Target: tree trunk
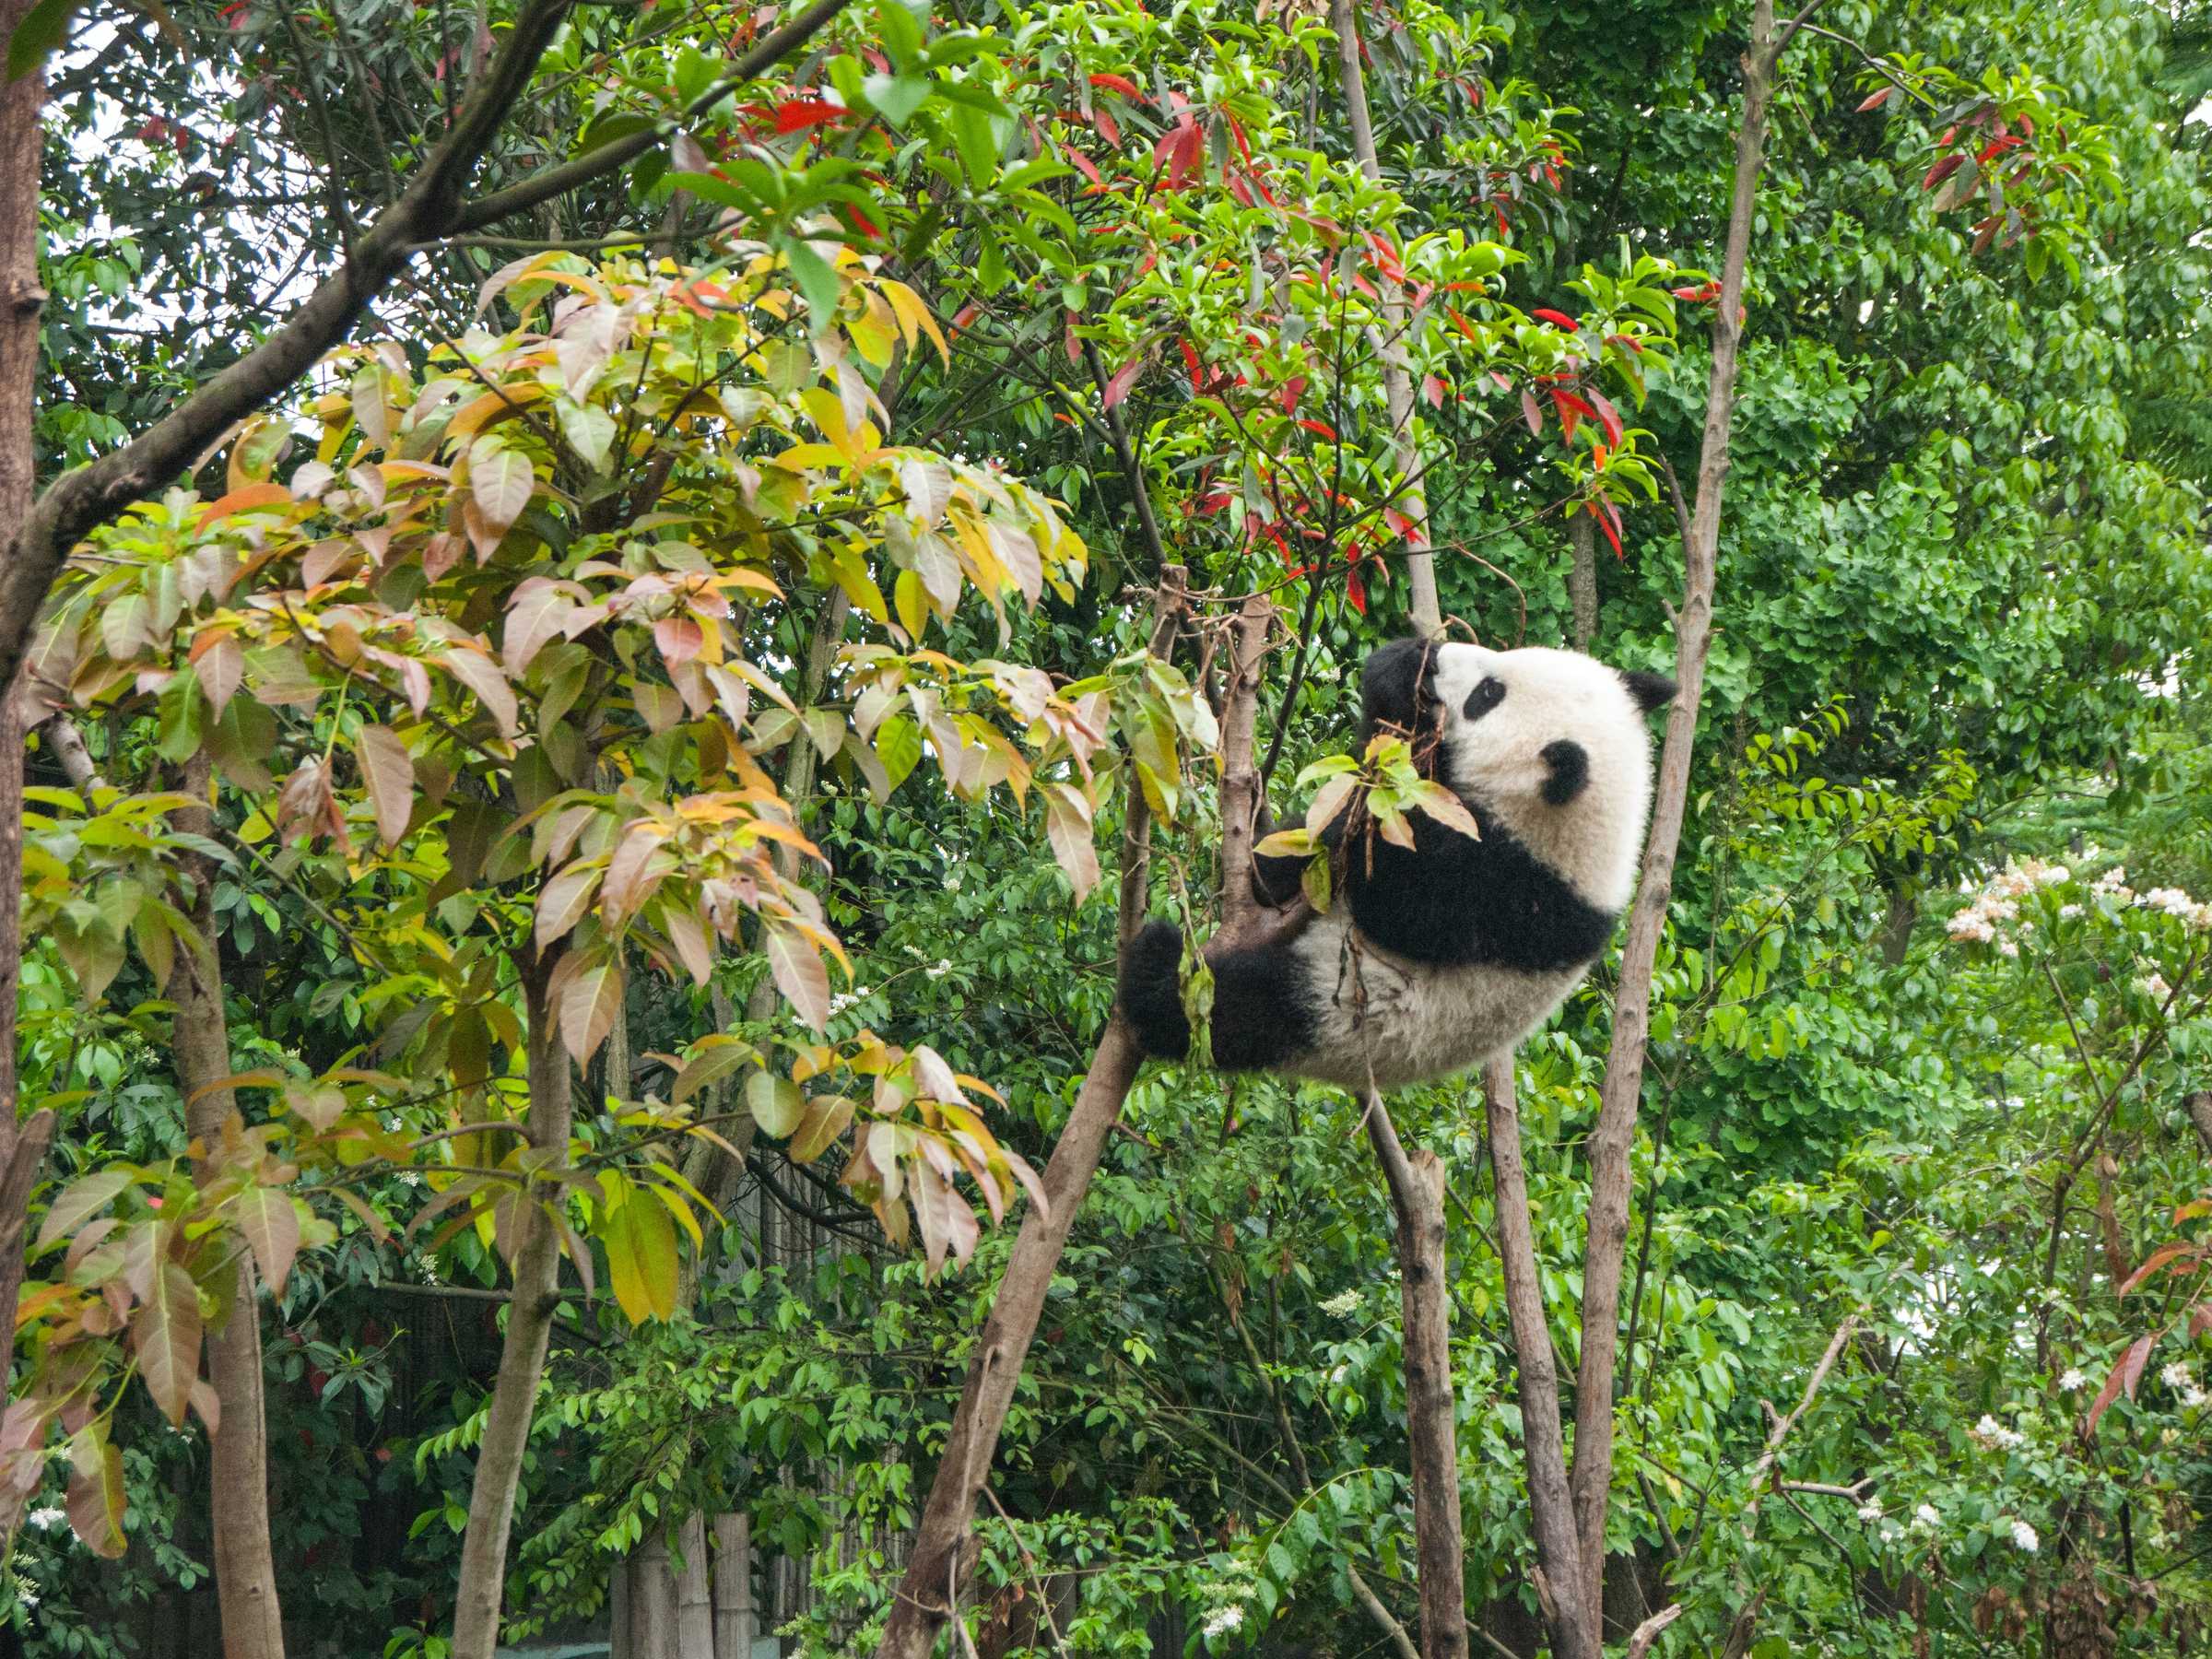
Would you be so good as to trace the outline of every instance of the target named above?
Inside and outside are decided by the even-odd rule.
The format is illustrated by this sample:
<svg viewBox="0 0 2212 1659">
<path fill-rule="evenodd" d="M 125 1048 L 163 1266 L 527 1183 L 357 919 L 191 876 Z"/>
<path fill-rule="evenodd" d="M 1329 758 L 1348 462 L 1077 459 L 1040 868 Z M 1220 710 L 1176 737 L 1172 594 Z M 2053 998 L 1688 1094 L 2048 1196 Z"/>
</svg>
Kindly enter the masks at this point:
<svg viewBox="0 0 2212 1659">
<path fill-rule="evenodd" d="M 748 1516 L 741 1512 L 716 1516 L 713 1527 L 713 1619 L 712 1659 L 752 1659 L 752 1648 L 759 1633 L 751 1580 L 752 1555 Z"/>
<path fill-rule="evenodd" d="M 538 1384 L 543 1370 L 557 1299 L 559 1241 L 534 1184 L 515 1209 L 513 1288 L 500 1361 L 478 1454 L 461 1563 L 453 1647 L 453 1659 L 490 1659 L 499 1637 L 509 1539 Z M 571 1121 L 571 1066 L 546 993 L 558 957 L 541 957 L 525 969 L 529 1152 L 547 1169 L 566 1162 Z"/>
<path fill-rule="evenodd" d="M 1396 1248 L 1400 1265 L 1406 1386 L 1417 1544 L 1422 1659 L 1465 1659 L 1469 1646 L 1465 1588 L 1465 1557 L 1455 1435 L 1455 1394 L 1452 1383 L 1442 1164 L 1427 1147 L 1406 1155 L 1379 1094 L 1369 1094 L 1365 1109 L 1370 1139 L 1384 1171 L 1396 1218 Z"/>
<path fill-rule="evenodd" d="M 42 146 L 40 122 L 45 89 L 41 74 L 0 83 L 0 180 L 11 181 L 0 189 L 0 538 L 18 535 L 31 513 L 34 498 L 33 422 L 40 360 L 40 312 L 45 296 L 38 283 L 38 214 Z M 19 1123 L 18 1007 L 21 951 L 20 924 L 24 729 L 19 700 L 7 692 L 12 675 L 0 675 L 0 1312 L 10 1333 L 24 1270 L 23 1241 L 28 1203 L 53 1134 L 54 1116 L 43 1109 Z M 31 0 L 0 0 L 0 38 L 10 38 L 31 8 Z"/>
<path fill-rule="evenodd" d="M 1442 634 L 1442 627 L 1418 445 L 1414 429 L 1414 396 L 1404 341 L 1411 322 L 1399 285 L 1384 278 L 1382 283 L 1382 337 L 1379 343 L 1391 442 L 1404 488 L 1396 505 L 1409 523 L 1407 568 L 1411 619 L 1416 632 L 1430 639 Z M 1332 22 L 1338 46 L 1339 67 L 1354 156 L 1369 180 L 1380 182 L 1381 171 L 1364 86 L 1362 50 L 1354 0 L 1332 0 Z"/>
<path fill-rule="evenodd" d="M 266 1428 L 256 1275 L 250 1253 L 239 1249 L 229 1315 L 206 1341 L 209 1379 L 219 1406 L 219 1428 L 212 1433 L 209 1474 L 212 1547 L 226 1659 L 282 1659 L 284 1645 L 269 1519 Z M 186 853 L 179 864 L 194 887 L 189 913 L 198 946 L 178 952 L 167 991 L 175 1005 L 172 1032 L 173 1067 L 184 1100 L 188 1135 L 208 1148 L 218 1147 L 238 1110 L 232 1089 L 215 1086 L 233 1075 L 213 900 L 216 862 L 201 853 Z M 186 763 L 182 785 L 193 805 L 173 816 L 178 830 L 206 838 L 214 833 L 211 768 L 204 751 Z"/>
<path fill-rule="evenodd" d="M 1511 1058 L 1491 1062 L 1483 1074 L 1500 1254 L 1516 1362 L 1527 1482 L 1537 1559 L 1537 1591 L 1556 1659 L 1598 1659 L 1602 1652 L 1595 1602 L 1584 1599 L 1580 1546 L 1566 1470 L 1557 1374 L 1538 1275 L 1515 1099 Z"/>
<path fill-rule="evenodd" d="M 1571 559 L 1569 579 L 1573 648 L 1587 652 L 1596 634 L 1599 613 L 1594 543 L 1595 521 L 1586 513 L 1578 512 L 1569 520 L 1567 528 Z"/>
<path fill-rule="evenodd" d="M 1097 1046 L 1090 1067 L 1042 1177 L 1048 1206 L 1027 1211 L 975 1351 L 876 1659 L 927 1659 L 945 1623 L 957 1613 L 970 1560 L 968 1544 L 976 1501 L 989 1475 L 999 1435 L 1069 1231 L 1144 1056 L 1117 1009 Z M 1146 900 L 1146 883 L 1129 876 L 1148 854 L 1141 795 L 1132 789 L 1126 812 L 1139 830 L 1124 839 L 1120 932 L 1126 939 Z M 1152 654 L 1168 656 L 1185 606 L 1186 572 L 1172 565 L 1163 571 L 1157 600 Z M 1255 678 L 1242 713 L 1243 769 L 1252 770 L 1250 699 L 1257 693 Z M 1228 887 L 1249 890 L 1249 865 L 1225 880 Z M 1223 722 L 1225 753 L 1236 710 L 1232 696 L 1231 717 Z M 1230 791 L 1224 782 L 1224 818 L 1229 818 Z"/>
<path fill-rule="evenodd" d="M 1685 598 L 1677 620 L 1677 694 L 1670 712 L 1639 888 L 1625 943 L 1599 1119 L 1589 1141 L 1590 1181 L 1572 1489 L 1582 1556 L 1578 1596 L 1594 1619 L 1602 1604 L 1605 1532 L 1612 1474 L 1614 1393 L 1622 1271 L 1627 1243 L 1631 1160 L 1648 1032 L 1653 961 L 1665 925 L 1688 794 L 1702 677 L 1710 638 L 1723 488 L 1728 467 L 1746 268 L 1776 53 L 1771 0 L 1756 0 L 1745 69 L 1745 88 L 1720 293 L 1712 327 L 1712 361 L 1694 510 L 1681 523 L 1686 564 Z"/>
</svg>

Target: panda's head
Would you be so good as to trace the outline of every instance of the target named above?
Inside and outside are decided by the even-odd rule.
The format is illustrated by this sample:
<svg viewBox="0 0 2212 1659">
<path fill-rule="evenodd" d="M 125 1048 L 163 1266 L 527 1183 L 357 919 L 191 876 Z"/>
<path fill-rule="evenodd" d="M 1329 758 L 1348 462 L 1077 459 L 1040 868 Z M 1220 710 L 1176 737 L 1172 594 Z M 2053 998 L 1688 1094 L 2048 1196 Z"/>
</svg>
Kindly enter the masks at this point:
<svg viewBox="0 0 2212 1659">
<path fill-rule="evenodd" d="M 1677 687 L 1662 675 L 1619 671 L 1579 653 L 1542 648 L 1495 651 L 1467 643 L 1399 641 L 1376 651 L 1363 672 L 1363 744 L 1383 723 L 1440 742 L 1436 774 L 1473 807 L 1486 829 L 1497 824 L 1575 883 L 1593 902 L 1617 909 L 1630 897 L 1651 790 L 1651 735 L 1646 716 L 1673 699 Z"/>
</svg>

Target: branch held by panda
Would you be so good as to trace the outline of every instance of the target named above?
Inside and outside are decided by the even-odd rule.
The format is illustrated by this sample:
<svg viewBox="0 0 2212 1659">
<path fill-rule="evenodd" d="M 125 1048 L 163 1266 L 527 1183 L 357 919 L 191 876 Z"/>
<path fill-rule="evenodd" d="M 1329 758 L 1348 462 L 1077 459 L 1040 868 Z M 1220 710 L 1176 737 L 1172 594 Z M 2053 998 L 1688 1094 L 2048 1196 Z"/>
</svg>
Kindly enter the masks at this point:
<svg viewBox="0 0 2212 1659">
<path fill-rule="evenodd" d="M 1123 1010 L 1117 1007 L 1100 1041 L 1068 1119 L 1041 1176 L 1047 1202 L 1026 1212 L 977 1345 L 875 1659 L 927 1659 L 946 1624 L 955 1617 L 975 1559 L 970 1535 L 977 1502 L 990 1476 L 998 1441 L 1070 1231 L 1144 1057 Z M 1123 851 L 1120 898 L 1124 943 L 1143 912 L 1147 882 L 1149 819 L 1138 791 L 1131 789 Z M 1167 656 L 1188 608 L 1187 575 L 1179 566 L 1163 569 L 1150 647 L 1156 656 Z M 1250 769 L 1250 710 L 1245 711 L 1246 768 Z"/>
</svg>

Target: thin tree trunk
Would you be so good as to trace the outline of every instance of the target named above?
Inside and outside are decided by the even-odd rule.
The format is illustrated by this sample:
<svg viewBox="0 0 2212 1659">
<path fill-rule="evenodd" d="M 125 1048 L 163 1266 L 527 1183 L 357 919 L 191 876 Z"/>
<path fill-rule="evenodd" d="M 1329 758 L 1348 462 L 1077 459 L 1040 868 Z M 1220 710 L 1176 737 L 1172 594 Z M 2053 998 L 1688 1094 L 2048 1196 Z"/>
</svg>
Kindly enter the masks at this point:
<svg viewBox="0 0 2212 1659">
<path fill-rule="evenodd" d="M 1398 284 L 1385 279 L 1381 282 L 1382 317 L 1381 348 L 1385 402 L 1394 460 L 1405 487 L 1396 505 L 1409 523 L 1407 569 L 1412 624 L 1418 634 L 1432 638 L 1441 634 L 1442 628 L 1418 445 L 1414 429 L 1414 394 L 1405 350 L 1409 314 Z M 1381 182 L 1381 171 L 1366 94 L 1355 0 L 1332 0 L 1332 21 L 1338 46 L 1339 67 L 1354 156 L 1370 181 Z"/>
<path fill-rule="evenodd" d="M 1577 512 L 1567 525 L 1571 559 L 1569 579 L 1573 648 L 1587 652 L 1595 636 L 1599 615 L 1594 544 L 1595 521 L 1586 513 Z"/>
<path fill-rule="evenodd" d="M 1385 1174 L 1396 1218 L 1411 1473 L 1414 1497 L 1422 1659 L 1464 1659 L 1470 1644 L 1465 1613 L 1465 1562 L 1450 1349 L 1450 1288 L 1446 1270 L 1446 1232 L 1442 1202 L 1445 1171 L 1434 1153 L 1424 1147 L 1406 1154 L 1379 1093 L 1369 1094 L 1365 1108 L 1369 1137 Z"/>
<path fill-rule="evenodd" d="M 1537 1559 L 1539 1599 L 1557 1659 L 1599 1659 L 1602 1651 L 1596 1606 L 1582 1595 L 1583 1566 L 1566 1468 L 1556 1367 L 1538 1276 L 1511 1059 L 1492 1062 L 1482 1073 L 1493 1174 L 1498 1242 L 1516 1361 L 1527 1482 Z"/>
<path fill-rule="evenodd" d="M 282 1659 L 284 1645 L 270 1528 L 265 1412 L 256 1276 L 250 1253 L 239 1251 L 229 1315 L 207 1341 L 208 1376 L 219 1406 L 219 1428 L 212 1433 L 209 1474 L 212 1546 L 225 1659 Z M 216 863 L 202 853 L 186 853 L 180 865 L 194 887 L 189 913 L 198 946 L 178 952 L 167 990 L 176 1007 L 172 1027 L 173 1063 L 190 1137 L 214 1149 L 238 1110 L 232 1089 L 216 1085 L 233 1075 L 213 899 Z M 182 789 L 193 804 L 173 815 L 178 830 L 205 838 L 214 834 L 211 767 L 203 750 L 185 764 Z"/>
<path fill-rule="evenodd" d="M 674 1577 L 677 1647 L 680 1659 L 713 1659 L 713 1605 L 712 1590 L 712 1565 L 704 1514 L 695 1512 L 679 1524 L 677 1541 L 683 1558 L 682 1571 Z"/>
<path fill-rule="evenodd" d="M 509 1540 L 538 1382 L 542 1375 L 557 1300 L 559 1240 L 534 1186 L 515 1206 L 513 1287 L 501 1357 L 478 1453 L 460 1569 L 453 1652 L 455 1659 L 490 1659 L 499 1638 Z M 566 1161 L 571 1122 L 571 1068 L 546 994 L 557 957 L 542 957 L 525 968 L 529 1150 L 550 1168 Z"/>
<path fill-rule="evenodd" d="M 0 85 L 0 538 L 18 535 L 30 515 L 34 500 L 33 424 L 40 359 L 40 314 L 45 296 L 38 282 L 38 210 L 42 146 L 40 121 L 45 92 L 42 76 L 36 73 Z M 24 1269 L 23 1242 L 28 1204 L 54 1128 L 53 1114 L 42 1110 L 18 1122 L 18 1010 L 21 952 L 20 925 L 24 732 L 20 700 L 8 693 L 13 666 L 0 677 L 0 1312 L 10 1334 Z M 0 38 L 11 38 L 31 7 L 31 0 L 0 0 Z"/>
<path fill-rule="evenodd" d="M 1144 1056 L 1117 1008 L 1098 1045 L 1090 1067 L 1042 1176 L 1048 1204 L 1027 1211 L 974 1353 L 888 1619 L 876 1652 L 877 1659 L 927 1659 L 944 1625 L 957 1614 L 971 1562 L 969 1536 L 977 1500 L 989 1475 L 999 1435 L 1072 1225 Z M 1186 574 L 1179 566 L 1166 568 L 1158 591 L 1152 652 L 1163 657 L 1169 653 L 1185 606 Z M 1144 882 L 1128 880 L 1131 860 L 1147 853 L 1143 839 L 1124 840 L 1120 936 L 1127 937 L 1147 899 Z M 1243 767 L 1252 768 L 1250 708 L 1243 716 Z M 1141 794 L 1131 789 L 1129 813 L 1142 813 Z"/>
<path fill-rule="evenodd" d="M 1775 51 L 1772 0 L 1757 0 L 1744 66 L 1746 80 L 1720 293 L 1712 327 L 1712 359 L 1695 506 L 1681 524 L 1686 566 L 1685 598 L 1677 619 L 1677 693 L 1669 715 L 1640 885 L 1625 943 L 1600 1113 L 1589 1143 L 1590 1180 L 1572 1491 L 1583 1560 L 1580 1598 L 1594 1617 L 1602 1605 L 1605 1531 L 1613 1465 L 1614 1398 L 1622 1271 L 1629 1233 L 1631 1162 L 1648 1035 L 1653 969 L 1665 924 L 1686 806 L 1712 618 L 1724 482 L 1728 469 L 1746 268 L 1771 89 Z"/>
<path fill-rule="evenodd" d="M 716 1516 L 713 1528 L 713 1659 L 752 1659 L 752 1645 L 759 1632 L 751 1583 L 752 1556 L 748 1516 L 739 1512 Z"/>
</svg>

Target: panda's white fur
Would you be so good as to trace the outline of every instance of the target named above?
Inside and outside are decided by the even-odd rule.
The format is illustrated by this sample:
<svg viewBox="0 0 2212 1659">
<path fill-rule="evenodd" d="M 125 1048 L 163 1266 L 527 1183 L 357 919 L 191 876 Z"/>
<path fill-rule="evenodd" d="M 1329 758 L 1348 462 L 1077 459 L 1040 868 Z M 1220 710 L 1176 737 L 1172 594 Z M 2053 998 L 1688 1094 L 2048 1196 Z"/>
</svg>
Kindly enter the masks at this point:
<svg viewBox="0 0 2212 1659">
<path fill-rule="evenodd" d="M 1411 852 L 1364 841 L 1342 851 L 1339 901 L 1293 937 L 1258 948 L 1209 947 L 1216 980 L 1212 1045 L 1225 1069 L 1263 1069 L 1354 1088 L 1394 1088 L 1462 1072 L 1514 1045 L 1548 1018 L 1586 973 L 1632 895 L 1651 793 L 1651 738 L 1645 716 L 1674 693 L 1661 676 L 1626 676 L 1579 653 L 1536 648 L 1498 652 L 1469 644 L 1402 641 L 1376 652 L 1363 676 L 1366 735 L 1390 724 L 1440 743 L 1434 773 L 1463 800 L 1485 833 L 1477 842 L 1421 818 Z M 1123 1004 L 1148 1053 L 1180 1057 L 1189 1043 L 1175 976 L 1182 943 L 1172 928 L 1155 922 L 1134 940 L 1124 970 Z M 1280 902 L 1296 879 L 1262 870 L 1254 879 Z"/>
<path fill-rule="evenodd" d="M 1634 888 L 1651 790 L 1650 737 L 1643 712 L 1621 675 L 1579 653 L 1536 648 L 1500 652 L 1453 641 L 1438 647 L 1431 675 L 1444 737 L 1439 772 L 1487 829 L 1503 828 L 1599 910 L 1618 913 Z M 1391 1088 L 1463 1072 L 1515 1045 L 1549 1018 L 1587 973 L 1589 962 L 1561 970 L 1528 970 L 1486 962 L 1454 966 L 1413 961 L 1357 935 L 1347 905 L 1322 916 L 1290 947 L 1323 997 L 1312 1049 L 1278 1069 L 1351 1088 Z M 1563 736 L 1582 745 L 1588 757 L 1588 783 L 1572 801 L 1553 806 L 1541 794 L 1553 772 L 1541 751 Z M 1506 684 L 1503 701 L 1474 723 L 1459 717 L 1478 684 L 1492 677 Z"/>
</svg>

